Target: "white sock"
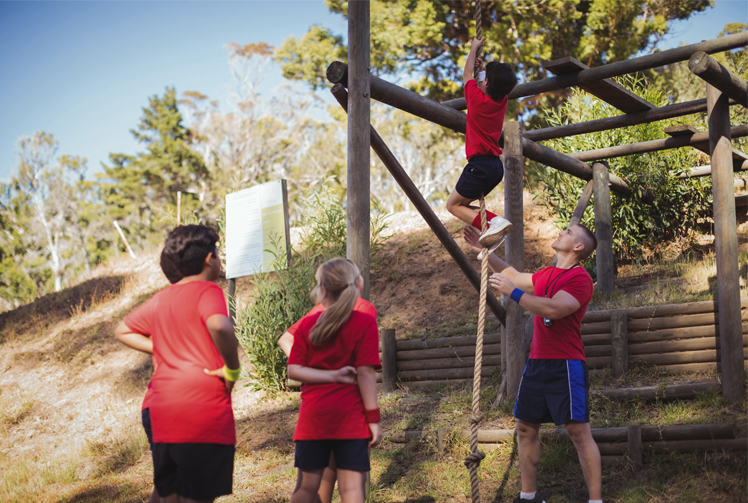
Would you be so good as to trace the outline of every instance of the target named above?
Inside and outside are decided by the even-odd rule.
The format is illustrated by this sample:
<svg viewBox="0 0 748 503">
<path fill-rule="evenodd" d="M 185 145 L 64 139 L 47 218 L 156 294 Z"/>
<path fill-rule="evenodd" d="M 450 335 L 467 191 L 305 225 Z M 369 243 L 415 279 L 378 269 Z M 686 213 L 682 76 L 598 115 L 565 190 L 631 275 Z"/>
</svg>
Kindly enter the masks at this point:
<svg viewBox="0 0 748 503">
<path fill-rule="evenodd" d="M 521 492 L 520 493 L 520 499 L 532 500 L 535 497 L 536 493 L 536 492 L 529 493 Z"/>
<path fill-rule="evenodd" d="M 589 500 L 589 503 L 603 503 L 603 500 Z"/>
</svg>

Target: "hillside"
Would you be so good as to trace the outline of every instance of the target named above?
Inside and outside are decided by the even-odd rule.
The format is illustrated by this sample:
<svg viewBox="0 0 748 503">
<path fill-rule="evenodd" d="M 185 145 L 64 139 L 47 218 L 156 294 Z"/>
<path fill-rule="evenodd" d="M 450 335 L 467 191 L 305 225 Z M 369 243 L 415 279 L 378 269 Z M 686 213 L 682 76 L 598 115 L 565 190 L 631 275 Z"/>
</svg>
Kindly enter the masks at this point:
<svg viewBox="0 0 748 503">
<path fill-rule="evenodd" d="M 149 357 L 120 346 L 113 338 L 114 327 L 131 311 L 167 283 L 158 266 L 158 249 L 140 253 L 138 260 L 124 258 L 96 270 L 82 283 L 0 316 L 0 500 L 46 502 L 147 501 L 151 488 L 152 466 L 140 422 L 140 402 L 153 369 Z M 372 274 L 372 300 L 378 310 L 380 328 L 396 328 L 399 337 L 427 337 L 447 333 L 474 333 L 478 296 L 416 213 L 405 213 L 391 216 L 383 266 Z M 219 501 L 287 501 L 295 479 L 291 439 L 300 400 L 294 392 L 273 397 L 238 386 L 233 394 L 238 440 L 233 496 Z M 374 454 L 372 480 L 378 483 L 376 501 L 464 501 L 465 471 L 459 457 L 464 446 L 451 439 L 454 455 L 441 460 L 455 470 L 445 474 L 434 497 L 414 498 L 413 492 L 424 491 L 424 480 L 436 477 L 443 467 L 432 460 L 433 446 L 413 451 L 387 443 Z M 667 298 L 674 289 L 698 299 L 708 295 L 714 261 L 688 268 L 660 266 L 620 268 L 619 286 L 642 302 Z M 465 421 L 468 407 L 464 391 L 442 394 L 445 410 L 420 409 L 402 412 L 397 401 L 402 392 L 382 398 L 386 429 L 417 426 L 431 420 Z M 526 269 L 531 270 L 549 264 L 553 256 L 550 245 L 558 232 L 526 195 Z M 516 467 L 504 471 L 511 452 L 496 451 L 482 467 L 498 502 L 509 497 L 517 483 Z M 745 466 L 727 457 L 721 483 L 725 490 L 722 501 L 745 501 L 735 489 L 743 482 L 733 473 Z M 439 215 L 478 268 L 478 262 L 459 236 L 462 225 L 443 212 Z M 742 410 L 728 407 L 717 400 L 712 417 L 729 418 Z M 493 411 L 486 419 L 496 425 L 511 426 L 507 411 Z M 248 279 L 238 280 L 238 292 L 246 299 L 251 292 Z M 495 390 L 490 383 L 484 398 L 489 403 Z M 706 474 L 715 471 L 707 461 Z"/>
</svg>

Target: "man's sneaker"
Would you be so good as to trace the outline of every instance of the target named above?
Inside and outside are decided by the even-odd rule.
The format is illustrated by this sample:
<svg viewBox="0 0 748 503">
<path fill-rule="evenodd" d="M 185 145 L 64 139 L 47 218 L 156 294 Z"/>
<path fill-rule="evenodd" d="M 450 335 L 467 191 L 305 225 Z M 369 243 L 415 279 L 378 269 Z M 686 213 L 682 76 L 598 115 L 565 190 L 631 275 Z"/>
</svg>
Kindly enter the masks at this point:
<svg viewBox="0 0 748 503">
<path fill-rule="evenodd" d="M 507 220 L 499 216 L 495 216 L 489 223 L 488 228 L 484 234 L 480 236 L 479 241 L 483 247 L 490 247 L 501 240 L 501 238 L 510 232 L 512 228 L 512 224 Z"/>
<path fill-rule="evenodd" d="M 533 499 L 521 499 L 519 495 L 515 498 L 514 503 L 546 503 L 540 496 L 537 492 L 536 493 Z"/>
</svg>

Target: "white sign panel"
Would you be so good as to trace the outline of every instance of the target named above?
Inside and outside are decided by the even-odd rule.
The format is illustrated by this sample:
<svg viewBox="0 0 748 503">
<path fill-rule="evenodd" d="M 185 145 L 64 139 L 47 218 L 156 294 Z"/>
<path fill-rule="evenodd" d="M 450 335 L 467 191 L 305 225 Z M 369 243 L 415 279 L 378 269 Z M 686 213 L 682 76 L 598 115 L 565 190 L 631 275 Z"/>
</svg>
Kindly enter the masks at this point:
<svg viewBox="0 0 748 503">
<path fill-rule="evenodd" d="M 279 252 L 286 253 L 288 245 L 286 231 L 285 193 L 283 180 L 279 180 L 252 187 L 226 195 L 226 278 L 235 278 L 273 270 L 274 255 L 269 250 L 273 251 L 275 242 Z"/>
</svg>

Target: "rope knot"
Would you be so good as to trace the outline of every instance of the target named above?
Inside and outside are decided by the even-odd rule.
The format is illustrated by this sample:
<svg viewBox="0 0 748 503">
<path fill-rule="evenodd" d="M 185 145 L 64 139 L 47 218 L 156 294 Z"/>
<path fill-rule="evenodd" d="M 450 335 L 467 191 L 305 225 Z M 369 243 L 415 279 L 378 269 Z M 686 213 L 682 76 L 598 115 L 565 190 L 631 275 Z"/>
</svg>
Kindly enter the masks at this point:
<svg viewBox="0 0 748 503">
<path fill-rule="evenodd" d="M 472 453 L 465 458 L 464 463 L 467 468 L 471 468 L 473 466 L 478 467 L 483 459 L 485 458 L 486 454 L 481 451 L 476 451 L 478 452 Z"/>
<path fill-rule="evenodd" d="M 471 424 L 479 424 L 483 419 L 483 414 L 479 412 L 475 412 L 471 414 L 470 419 Z"/>
</svg>

